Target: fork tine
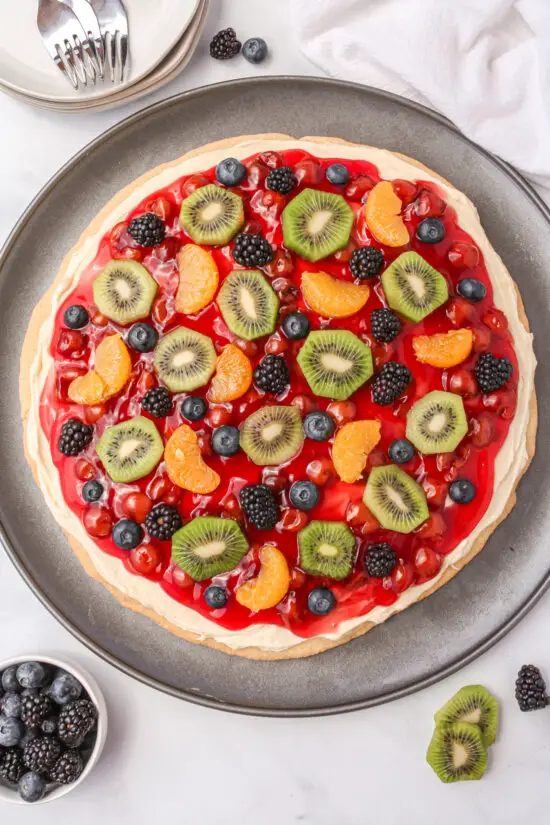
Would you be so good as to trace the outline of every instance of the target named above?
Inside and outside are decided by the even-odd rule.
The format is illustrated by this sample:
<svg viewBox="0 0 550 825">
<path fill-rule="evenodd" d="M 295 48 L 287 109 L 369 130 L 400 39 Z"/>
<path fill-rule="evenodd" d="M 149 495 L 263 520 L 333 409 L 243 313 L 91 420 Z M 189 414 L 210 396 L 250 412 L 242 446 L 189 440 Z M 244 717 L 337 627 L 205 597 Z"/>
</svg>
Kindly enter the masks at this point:
<svg viewBox="0 0 550 825">
<path fill-rule="evenodd" d="M 105 48 L 107 61 L 109 66 L 111 82 L 115 83 L 116 50 L 116 32 L 114 35 L 109 29 L 105 34 Z"/>
<path fill-rule="evenodd" d="M 128 36 L 120 31 L 119 33 L 119 65 L 120 69 L 119 78 L 120 82 L 122 82 L 124 78 L 124 73 L 126 65 L 128 54 Z"/>
<path fill-rule="evenodd" d="M 72 45 L 69 40 L 64 40 L 66 60 L 74 70 L 80 82 L 85 86 L 87 86 L 87 77 L 81 60 L 78 54 L 74 50 Z"/>
<path fill-rule="evenodd" d="M 79 37 L 75 34 L 73 38 L 75 45 L 77 58 L 79 58 L 86 77 L 88 79 L 95 85 L 97 75 L 93 60 L 90 54 L 89 44 L 86 39 L 84 48 Z"/>
<path fill-rule="evenodd" d="M 58 43 L 55 47 L 55 54 L 50 52 L 55 64 L 69 81 L 75 90 L 78 90 L 78 80 L 72 68 L 65 60 L 63 51 Z"/>
</svg>

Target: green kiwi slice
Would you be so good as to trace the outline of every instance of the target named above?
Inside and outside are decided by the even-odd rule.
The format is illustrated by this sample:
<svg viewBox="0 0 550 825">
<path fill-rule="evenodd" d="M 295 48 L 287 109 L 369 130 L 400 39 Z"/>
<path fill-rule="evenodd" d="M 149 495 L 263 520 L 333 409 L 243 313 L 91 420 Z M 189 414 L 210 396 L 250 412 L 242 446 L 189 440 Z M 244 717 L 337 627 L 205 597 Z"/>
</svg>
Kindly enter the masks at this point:
<svg viewBox="0 0 550 825">
<path fill-rule="evenodd" d="M 425 521 L 429 515 L 425 493 L 421 486 L 404 471 L 395 465 L 387 465 L 373 468 L 370 472 L 364 494 L 364 502 L 383 528 L 405 534 L 409 533 Z"/>
<path fill-rule="evenodd" d="M 302 569 L 313 575 L 324 576 L 337 580 L 345 578 L 351 573 L 356 554 L 356 540 L 350 528 L 342 522 L 313 520 L 303 529 L 298 533 L 299 563 Z"/>
<path fill-rule="evenodd" d="M 480 730 L 477 726 L 463 722 L 459 722 L 446 726 L 437 726 L 435 730 L 427 752 L 427 761 L 442 782 L 449 783 L 468 780 L 479 780 L 483 775 L 487 766 L 487 752 L 485 748 Z"/>
<path fill-rule="evenodd" d="M 173 534 L 172 541 L 172 557 L 176 565 L 183 569 L 194 581 L 202 581 L 231 570 L 238 564 L 248 550 L 248 543 L 240 527 L 235 520 L 208 516 L 195 518 Z"/>
<path fill-rule="evenodd" d="M 180 223 L 189 236 L 197 243 L 208 245 L 224 245 L 228 243 L 243 225 L 245 219 L 242 199 L 234 193 L 221 188 L 213 184 L 209 184 L 198 189 L 183 201 L 180 214 Z"/>
<path fill-rule="evenodd" d="M 93 293 L 94 301 L 100 312 L 107 318 L 120 324 L 125 325 L 146 317 L 150 314 L 152 304 L 158 289 L 158 285 L 143 265 L 135 261 L 113 260 L 107 264 L 99 275 L 93 281 Z"/>
<path fill-rule="evenodd" d="M 251 414 L 244 422 L 241 427 L 240 446 L 254 463 L 258 465 L 276 465 L 284 463 L 295 456 L 300 450 L 304 440 L 302 420 L 299 412 L 294 406 L 265 406 Z"/>
<path fill-rule="evenodd" d="M 407 415 L 406 436 L 420 452 L 426 455 L 438 453 L 452 452 L 467 433 L 468 425 L 462 398 L 456 394 L 442 391 L 434 391 L 425 395 L 412 406 Z"/>
<path fill-rule="evenodd" d="M 227 325 L 234 334 L 247 340 L 251 340 L 271 334 L 275 328 L 279 304 L 279 299 L 260 271 L 254 270 L 234 270 L 224 281 L 218 295 L 217 300 L 220 310 Z"/>
<path fill-rule="evenodd" d="M 307 188 L 295 197 L 284 209 L 282 215 L 283 234 L 285 246 L 310 261 L 315 262 L 332 254 L 345 247 L 349 239 L 354 219 L 354 213 L 342 196 Z"/>
<path fill-rule="evenodd" d="M 421 320 L 448 300 L 448 287 L 445 278 L 425 261 L 419 254 L 413 251 L 408 251 L 400 255 L 384 272 L 381 277 L 384 290 L 389 306 L 411 320 L 417 322 Z"/>
<path fill-rule="evenodd" d="M 451 725 L 457 722 L 465 722 L 479 727 L 485 748 L 489 747 L 495 742 L 498 724 L 499 708 L 497 700 L 482 685 L 470 685 L 462 688 L 434 715 L 436 726 L 444 726 Z"/>
<path fill-rule="evenodd" d="M 180 327 L 161 338 L 154 351 L 154 365 L 156 372 L 169 389 L 174 392 L 189 391 L 206 384 L 214 372 L 216 359 L 216 353 L 212 340 L 207 336 L 185 327 Z"/>
<path fill-rule="evenodd" d="M 108 474 L 113 481 L 121 483 L 127 483 L 135 481 L 149 474 L 155 467 L 162 457 L 164 449 L 161 437 L 154 423 L 141 415 L 132 419 L 107 428 L 102 435 L 97 445 L 96 450 Z"/>
<path fill-rule="evenodd" d="M 340 400 L 345 400 L 373 375 L 373 362 L 370 348 L 354 334 L 348 330 L 318 330 L 309 334 L 297 357 L 298 362 L 311 389 L 316 395 Z"/>
</svg>

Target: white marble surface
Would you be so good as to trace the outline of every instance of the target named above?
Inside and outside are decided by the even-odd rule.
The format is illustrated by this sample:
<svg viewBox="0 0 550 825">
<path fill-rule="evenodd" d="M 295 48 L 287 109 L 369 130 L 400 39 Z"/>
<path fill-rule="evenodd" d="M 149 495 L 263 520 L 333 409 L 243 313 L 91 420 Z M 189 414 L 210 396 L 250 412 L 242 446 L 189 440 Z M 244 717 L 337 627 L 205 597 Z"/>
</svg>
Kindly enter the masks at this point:
<svg viewBox="0 0 550 825">
<path fill-rule="evenodd" d="M 344 716 L 301 720 L 258 719 L 219 713 L 183 703 L 134 682 L 87 651 L 47 614 L 0 551 L 0 659 L 22 652 L 41 651 L 68 655 L 84 663 L 103 684 L 111 713 L 110 733 L 104 756 L 91 778 L 73 794 L 56 803 L 33 810 L 4 806 L 0 809 L 0 822 L 10 825 L 38 822 L 48 825 L 92 825 L 125 822 L 142 825 L 162 819 L 165 823 L 213 825 L 289 825 L 295 821 L 317 825 L 430 825 L 434 823 L 452 825 L 510 825 L 533 818 L 545 823 L 550 802 L 550 711 L 520 715 L 513 697 L 513 682 L 519 665 L 531 661 L 542 665 L 550 677 L 550 652 L 547 629 L 550 618 L 550 595 L 546 596 L 510 635 L 477 662 L 435 687 L 387 706 Z M 187 88 L 258 72 L 242 60 L 218 64 L 207 57 L 208 36 L 223 26 L 234 25 L 243 36 L 264 35 L 272 47 L 272 59 L 260 69 L 265 73 L 316 74 L 315 70 L 299 53 L 286 28 L 286 0 L 214 0 L 203 42 L 189 67 L 180 78 L 151 98 L 112 112 L 81 116 L 44 113 L 0 94 L 0 241 L 4 240 L 22 210 L 52 174 L 76 151 L 113 123 L 152 101 Z M 432 730 L 432 714 L 458 687 L 475 681 L 487 685 L 502 702 L 502 721 L 498 742 L 491 751 L 489 771 L 481 782 L 447 786 L 440 784 L 423 759 Z M 1 0 L 0 17 L 9 5 Z"/>
</svg>

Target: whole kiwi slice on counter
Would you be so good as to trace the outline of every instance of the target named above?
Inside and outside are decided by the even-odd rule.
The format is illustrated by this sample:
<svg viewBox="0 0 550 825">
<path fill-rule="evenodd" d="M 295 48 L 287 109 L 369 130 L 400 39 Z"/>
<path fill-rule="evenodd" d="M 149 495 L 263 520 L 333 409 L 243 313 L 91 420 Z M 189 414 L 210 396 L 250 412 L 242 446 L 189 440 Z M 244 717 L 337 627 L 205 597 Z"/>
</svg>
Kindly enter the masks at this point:
<svg viewBox="0 0 550 825">
<path fill-rule="evenodd" d="M 180 223 L 189 236 L 198 244 L 211 245 L 224 245 L 228 243 L 243 225 L 245 219 L 242 199 L 236 194 L 221 188 L 213 184 L 209 184 L 198 189 L 183 201 L 180 214 Z"/>
<path fill-rule="evenodd" d="M 120 324 L 125 325 L 146 317 L 150 314 L 152 304 L 158 289 L 158 285 L 143 265 L 135 261 L 117 260 L 111 260 L 93 282 L 93 293 L 94 301 L 100 312 L 107 318 Z"/>
<path fill-rule="evenodd" d="M 174 562 L 196 581 L 202 581 L 233 569 L 248 551 L 248 543 L 239 525 L 233 519 L 203 516 L 194 519 L 174 533 L 172 540 L 172 557 Z"/>
<path fill-rule="evenodd" d="M 299 563 L 301 568 L 312 575 L 324 576 L 337 580 L 347 577 L 351 572 L 356 553 L 356 540 L 350 528 L 342 522 L 313 520 L 303 529 L 298 533 Z"/>
<path fill-rule="evenodd" d="M 261 272 L 254 270 L 243 270 L 233 270 L 224 281 L 217 297 L 217 302 L 226 324 L 233 333 L 247 340 L 251 340 L 271 334 L 275 328 L 279 306 L 279 299 Z"/>
<path fill-rule="evenodd" d="M 421 398 L 411 407 L 407 415 L 406 437 L 411 441 L 418 450 L 426 455 L 439 453 L 452 452 L 468 432 L 468 424 L 462 399 L 458 394 L 440 391 L 432 391 Z"/>
<path fill-rule="evenodd" d="M 479 780 L 483 775 L 487 766 L 487 753 L 480 730 L 477 726 L 464 722 L 459 722 L 446 726 L 437 726 L 435 730 L 427 752 L 427 759 L 428 763 L 443 782 L 448 783 L 467 780 Z"/>
<path fill-rule="evenodd" d="M 304 440 L 302 420 L 299 412 L 294 406 L 265 406 L 250 415 L 241 426 L 240 446 L 254 463 L 258 465 L 277 465 L 287 461 L 292 458 L 299 452 Z"/>
<path fill-rule="evenodd" d="M 425 493 L 422 487 L 410 476 L 403 470 L 394 465 L 374 467 L 370 472 L 363 498 L 364 502 L 384 529 L 407 534 L 424 522 L 429 516 Z"/>
<path fill-rule="evenodd" d="M 437 726 L 444 726 L 451 725 L 457 722 L 465 722 L 479 727 L 485 748 L 489 747 L 495 742 L 498 724 L 499 706 L 497 701 L 482 685 L 470 685 L 462 688 L 436 713 L 434 718 Z"/>
<path fill-rule="evenodd" d="M 149 474 L 156 466 L 162 458 L 164 447 L 161 437 L 154 423 L 142 415 L 129 420 L 107 428 L 102 435 L 96 447 L 97 452 L 108 474 L 113 481 L 121 483 L 127 483 L 135 481 Z"/>
<path fill-rule="evenodd" d="M 298 362 L 311 389 L 317 395 L 344 401 L 373 375 L 373 362 L 370 348 L 349 330 L 318 330 L 309 334 L 297 357 Z"/>
<path fill-rule="evenodd" d="M 213 342 L 209 337 L 185 327 L 179 327 L 161 338 L 154 351 L 154 365 L 156 372 L 169 389 L 174 392 L 189 391 L 205 385 L 213 374 L 217 357 Z"/>
<path fill-rule="evenodd" d="M 282 216 L 283 235 L 285 246 L 310 261 L 315 262 L 332 254 L 345 247 L 349 239 L 354 219 L 354 213 L 342 196 L 307 188 L 290 201 L 283 211 Z"/>
<path fill-rule="evenodd" d="M 417 322 L 421 320 L 448 300 L 448 287 L 445 278 L 431 266 L 417 253 L 413 251 L 407 251 L 399 256 L 384 272 L 381 277 L 384 290 L 389 306 L 411 320 Z"/>
</svg>

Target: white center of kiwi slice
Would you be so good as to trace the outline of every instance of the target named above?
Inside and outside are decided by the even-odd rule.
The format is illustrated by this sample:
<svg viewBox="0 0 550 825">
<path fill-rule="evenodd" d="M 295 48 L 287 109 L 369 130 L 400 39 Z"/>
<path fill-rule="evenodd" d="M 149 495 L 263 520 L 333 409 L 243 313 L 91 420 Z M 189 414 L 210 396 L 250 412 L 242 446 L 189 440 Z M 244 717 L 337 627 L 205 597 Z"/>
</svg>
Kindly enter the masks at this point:
<svg viewBox="0 0 550 825">
<path fill-rule="evenodd" d="M 336 546 L 326 543 L 321 543 L 317 548 L 317 552 L 323 556 L 331 558 L 335 557 L 339 555 L 340 551 Z"/>
<path fill-rule="evenodd" d="M 262 429 L 262 437 L 264 441 L 271 442 L 279 436 L 283 430 L 283 424 L 278 421 L 274 421 Z"/>
<path fill-rule="evenodd" d="M 385 488 L 385 491 L 388 498 L 398 509 L 405 513 L 409 513 L 409 507 L 398 491 L 393 487 L 388 484 Z"/>
<path fill-rule="evenodd" d="M 427 422 L 427 429 L 434 433 L 440 433 L 446 428 L 447 424 L 447 416 L 445 412 L 438 412 L 430 418 Z"/>
<path fill-rule="evenodd" d="M 240 291 L 240 304 L 246 315 L 253 320 L 257 320 L 258 316 L 255 298 L 251 291 L 243 287 Z"/>
<path fill-rule="evenodd" d="M 307 228 L 311 235 L 321 234 L 333 218 L 333 212 L 327 210 L 314 212 L 308 220 Z"/>
<path fill-rule="evenodd" d="M 223 212 L 223 205 L 219 202 L 212 202 L 205 205 L 201 212 L 201 219 L 206 222 L 212 222 L 218 219 L 218 218 Z"/>
<path fill-rule="evenodd" d="M 323 366 L 326 370 L 342 374 L 353 368 L 353 362 L 343 357 L 336 353 L 328 352 L 322 354 L 320 359 Z"/>
<path fill-rule="evenodd" d="M 194 548 L 193 553 L 203 559 L 219 556 L 226 550 L 226 542 L 222 541 L 214 541 Z"/>
<path fill-rule="evenodd" d="M 117 278 L 114 284 L 114 288 L 121 300 L 128 300 L 132 298 L 134 289 L 132 284 L 129 283 L 129 281 L 123 278 Z"/>
<path fill-rule="evenodd" d="M 196 354 L 190 350 L 186 350 L 175 353 L 171 361 L 171 368 L 177 368 L 182 367 L 193 362 L 196 358 Z"/>
<path fill-rule="evenodd" d="M 408 272 L 407 275 L 408 282 L 411 289 L 418 297 L 421 300 L 426 296 L 427 292 L 426 284 L 425 280 L 414 272 Z"/>
<path fill-rule="evenodd" d="M 461 768 L 468 763 L 470 758 L 470 754 L 468 750 L 463 743 L 454 741 L 452 743 L 452 756 L 453 766 L 457 769 Z"/>
<path fill-rule="evenodd" d="M 142 444 L 141 440 L 137 439 L 128 439 L 122 443 L 118 455 L 119 459 L 123 460 L 127 458 L 140 448 Z"/>
</svg>

